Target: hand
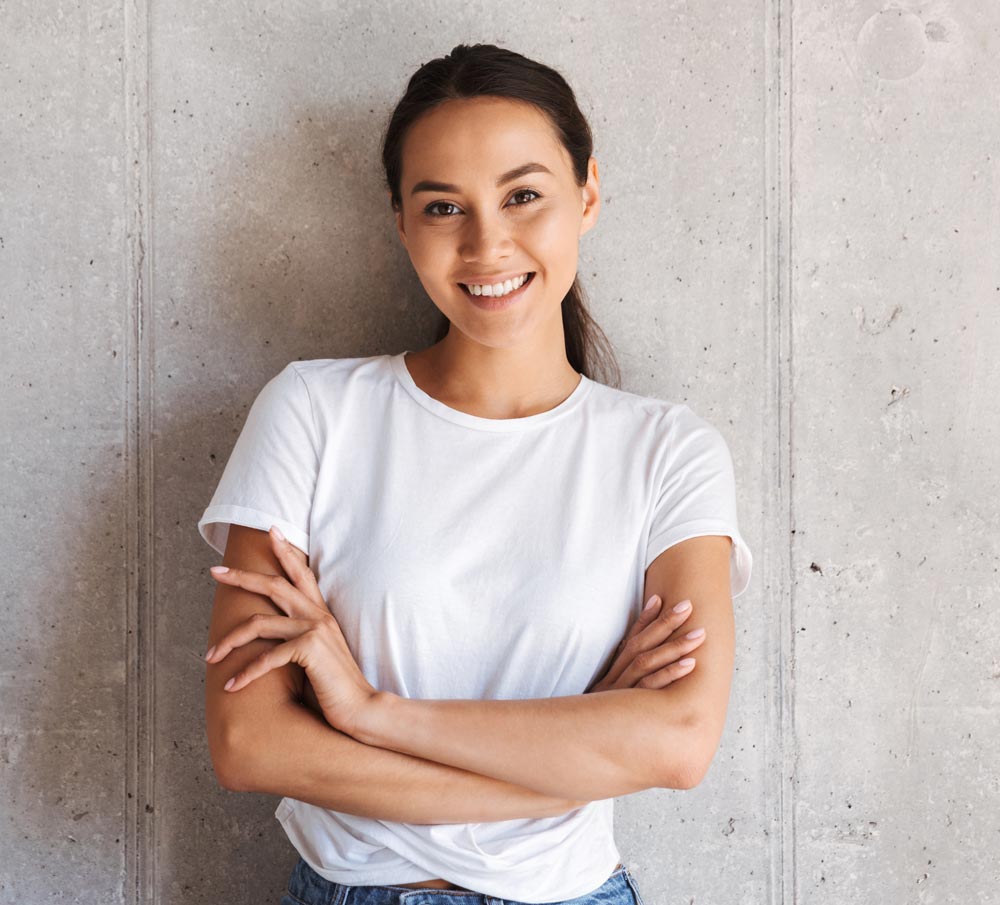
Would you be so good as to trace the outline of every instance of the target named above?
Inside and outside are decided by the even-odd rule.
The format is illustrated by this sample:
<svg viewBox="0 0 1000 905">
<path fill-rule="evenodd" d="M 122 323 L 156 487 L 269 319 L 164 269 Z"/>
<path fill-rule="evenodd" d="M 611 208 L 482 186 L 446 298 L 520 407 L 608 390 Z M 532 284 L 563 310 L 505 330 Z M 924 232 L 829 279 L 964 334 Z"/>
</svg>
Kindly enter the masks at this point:
<svg viewBox="0 0 1000 905">
<path fill-rule="evenodd" d="M 206 662 L 220 662 L 232 650 L 258 638 L 285 639 L 285 643 L 277 645 L 256 658 L 232 678 L 227 690 L 235 693 L 271 670 L 294 662 L 304 668 L 307 681 L 323 716 L 331 726 L 352 736 L 364 709 L 372 703 L 378 691 L 367 681 L 352 655 L 341 630 L 321 594 L 315 576 L 307 564 L 305 554 L 277 535 L 274 527 L 269 534 L 277 558 L 289 578 L 240 569 L 211 573 L 218 581 L 261 594 L 273 601 L 286 615 L 256 613 L 222 637 Z"/>
<path fill-rule="evenodd" d="M 682 665 L 677 661 L 703 643 L 706 634 L 691 640 L 682 635 L 676 638 L 669 638 L 693 612 L 693 607 L 679 613 L 670 608 L 663 612 L 662 600 L 656 595 L 657 604 L 640 614 L 618 646 L 616 657 L 601 678 L 587 689 L 586 693 L 623 688 L 662 688 L 690 673 L 695 664 Z"/>
<path fill-rule="evenodd" d="M 303 689 L 301 701 L 302 705 L 316 713 L 322 717 L 323 713 L 311 683 L 307 674 L 303 682 Z"/>
</svg>

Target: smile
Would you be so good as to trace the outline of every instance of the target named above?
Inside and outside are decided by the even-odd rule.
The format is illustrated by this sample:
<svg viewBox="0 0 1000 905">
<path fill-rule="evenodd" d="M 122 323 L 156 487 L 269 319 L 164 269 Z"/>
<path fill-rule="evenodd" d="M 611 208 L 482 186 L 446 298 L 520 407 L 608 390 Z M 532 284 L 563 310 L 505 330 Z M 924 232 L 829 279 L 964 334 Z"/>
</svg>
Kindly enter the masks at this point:
<svg viewBox="0 0 1000 905">
<path fill-rule="evenodd" d="M 481 285 L 458 283 L 468 295 L 501 298 L 517 290 L 527 283 L 534 276 L 534 272 L 529 272 L 511 280 L 501 283 Z"/>
</svg>

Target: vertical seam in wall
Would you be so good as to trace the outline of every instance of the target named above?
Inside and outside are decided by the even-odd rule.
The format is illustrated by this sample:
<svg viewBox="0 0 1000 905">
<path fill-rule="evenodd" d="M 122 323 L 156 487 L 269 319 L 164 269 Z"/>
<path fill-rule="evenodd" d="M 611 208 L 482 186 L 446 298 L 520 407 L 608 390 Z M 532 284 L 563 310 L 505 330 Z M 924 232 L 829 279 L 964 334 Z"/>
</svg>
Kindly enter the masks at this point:
<svg viewBox="0 0 1000 905">
<path fill-rule="evenodd" d="M 798 754 L 794 720 L 795 679 L 794 656 L 795 594 L 794 575 L 795 525 L 791 487 L 794 461 L 793 427 L 792 232 L 792 75 L 793 69 L 792 0 L 765 0 L 764 68 L 765 76 L 765 136 L 764 347 L 769 376 L 764 411 L 766 419 L 777 418 L 777 429 L 769 419 L 763 426 L 763 436 L 773 444 L 762 460 L 770 465 L 763 484 L 777 491 L 767 495 L 765 525 L 767 538 L 763 571 L 765 600 L 776 602 L 767 623 L 768 650 L 775 652 L 776 665 L 765 728 L 766 798 L 775 808 L 769 816 L 771 828 L 769 902 L 793 905 L 797 900 L 796 841 L 795 821 Z"/>
<path fill-rule="evenodd" d="M 149 199 L 150 185 L 150 129 L 148 0 L 124 0 L 123 96 L 125 108 L 126 250 L 125 349 L 124 362 L 127 501 L 125 522 L 126 606 L 126 767 L 123 900 L 129 905 L 153 902 L 155 888 L 155 838 L 153 747 L 154 731 L 154 622 L 151 603 L 152 511 L 151 407 L 150 395 L 152 364 L 148 331 L 151 290 Z"/>
<path fill-rule="evenodd" d="M 787 139 L 781 144 L 786 163 L 782 168 L 782 194 L 780 223 L 787 226 L 782 250 L 785 256 L 783 265 L 785 327 L 782 333 L 782 343 L 786 353 L 783 372 L 787 402 L 782 408 L 785 429 L 782 446 L 784 453 L 782 467 L 786 478 L 781 498 L 786 516 L 787 538 L 784 579 L 788 602 L 783 633 L 788 657 L 782 663 L 782 676 L 784 681 L 782 735 L 783 772 L 782 807 L 783 874 L 784 880 L 783 901 L 794 905 L 798 900 L 797 849 L 797 795 L 799 778 L 798 736 L 795 723 L 796 687 L 795 657 L 797 588 L 795 568 L 795 554 L 797 543 L 793 488 L 795 454 L 794 421 L 794 332 L 793 265 L 794 113 L 793 102 L 794 80 L 794 17 L 793 0 L 782 0 L 786 20 L 783 42 L 785 64 L 780 68 L 783 82 L 781 124 L 786 127 Z"/>
</svg>

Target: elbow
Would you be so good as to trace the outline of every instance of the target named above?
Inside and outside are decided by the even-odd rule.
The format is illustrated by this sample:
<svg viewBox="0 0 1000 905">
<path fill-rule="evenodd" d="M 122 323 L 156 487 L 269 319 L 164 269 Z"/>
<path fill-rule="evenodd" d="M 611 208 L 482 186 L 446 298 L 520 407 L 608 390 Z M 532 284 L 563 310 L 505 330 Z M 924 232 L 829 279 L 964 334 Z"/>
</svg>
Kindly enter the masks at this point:
<svg viewBox="0 0 1000 905">
<path fill-rule="evenodd" d="M 696 761 L 692 760 L 686 767 L 679 777 L 679 784 L 675 787 L 682 790 L 690 790 L 698 786 L 703 780 L 707 774 L 711 762 Z"/>
<path fill-rule="evenodd" d="M 665 776 L 661 778 L 660 788 L 679 790 L 690 790 L 699 785 L 707 773 L 707 766 L 691 757 L 685 757 L 678 763 L 669 764 Z"/>
<path fill-rule="evenodd" d="M 662 760 L 665 774 L 661 779 L 661 787 L 678 790 L 689 790 L 698 786 L 704 779 L 707 774 L 718 745 L 718 735 L 696 720 L 691 720 L 686 725 L 682 744 L 670 750 Z"/>
<path fill-rule="evenodd" d="M 238 792 L 250 791 L 243 779 L 244 773 L 238 769 L 243 762 L 234 727 L 225 723 L 221 726 L 208 725 L 208 746 L 214 773 L 218 784 L 227 791 Z"/>
</svg>

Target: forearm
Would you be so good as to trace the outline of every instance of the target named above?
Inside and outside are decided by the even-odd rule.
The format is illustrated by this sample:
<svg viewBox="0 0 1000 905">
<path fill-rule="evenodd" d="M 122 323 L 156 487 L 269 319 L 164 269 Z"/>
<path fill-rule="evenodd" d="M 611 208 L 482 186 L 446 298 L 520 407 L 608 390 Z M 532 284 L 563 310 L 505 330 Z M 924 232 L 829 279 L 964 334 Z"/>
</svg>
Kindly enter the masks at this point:
<svg viewBox="0 0 1000 905">
<path fill-rule="evenodd" d="M 380 693 L 366 713 L 355 735 L 366 743 L 504 780 L 551 796 L 590 801 L 610 798 L 656 787 L 686 788 L 672 778 L 685 775 L 684 758 L 692 748 L 692 727 L 685 711 L 669 710 L 663 690 L 630 688 L 551 698 L 507 700 L 421 700 Z"/>
<path fill-rule="evenodd" d="M 235 766 L 228 772 L 232 789 L 281 795 L 345 813 L 391 821 L 425 824 L 503 821 L 510 819 L 558 816 L 586 802 L 540 793 L 509 782 L 410 755 L 369 746 L 331 727 L 321 716 L 301 704 L 289 701 L 287 707 L 275 712 L 273 718 L 231 741 L 227 761 Z"/>
</svg>

